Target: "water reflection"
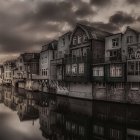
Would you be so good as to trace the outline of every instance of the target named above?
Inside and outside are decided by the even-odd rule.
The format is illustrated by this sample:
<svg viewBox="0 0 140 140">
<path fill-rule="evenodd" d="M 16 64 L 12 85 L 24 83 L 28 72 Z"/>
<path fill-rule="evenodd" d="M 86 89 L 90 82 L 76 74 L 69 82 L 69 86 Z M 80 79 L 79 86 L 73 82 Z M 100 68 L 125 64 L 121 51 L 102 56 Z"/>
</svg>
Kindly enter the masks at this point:
<svg viewBox="0 0 140 140">
<path fill-rule="evenodd" d="M 140 106 L 138 105 L 123 104 L 117 103 L 110 103 L 98 101 L 88 101 L 75 99 L 59 96 L 50 95 L 43 93 L 32 92 L 28 92 L 23 90 L 16 90 L 12 88 L 2 87 L 4 88 L 0 88 L 0 125 L 0 140 L 8 140 L 12 138 L 15 140 L 41 140 L 45 139 L 50 140 L 103 140 L 140 140 Z"/>
</svg>

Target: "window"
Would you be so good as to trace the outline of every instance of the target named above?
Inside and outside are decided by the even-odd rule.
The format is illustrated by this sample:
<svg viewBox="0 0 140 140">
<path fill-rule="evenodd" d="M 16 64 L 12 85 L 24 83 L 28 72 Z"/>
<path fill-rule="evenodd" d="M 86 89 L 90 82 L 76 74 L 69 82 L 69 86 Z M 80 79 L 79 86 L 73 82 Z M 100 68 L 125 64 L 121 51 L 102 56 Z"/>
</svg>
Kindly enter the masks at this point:
<svg viewBox="0 0 140 140">
<path fill-rule="evenodd" d="M 69 121 L 66 121 L 66 130 L 70 130 L 71 129 L 71 125 Z"/>
<path fill-rule="evenodd" d="M 81 44 L 82 42 L 82 36 L 80 34 L 78 37 L 78 44 Z"/>
<path fill-rule="evenodd" d="M 22 62 L 22 57 L 20 60 L 21 64 Z"/>
<path fill-rule="evenodd" d="M 84 136 L 85 132 L 85 130 L 83 126 L 79 126 L 79 134 L 83 136 Z"/>
<path fill-rule="evenodd" d="M 127 140 L 140 140 L 140 136 L 138 135 L 133 135 L 129 134 L 127 137 Z"/>
<path fill-rule="evenodd" d="M 100 135 L 104 135 L 104 128 L 102 126 L 94 125 L 93 128 L 93 133 Z"/>
<path fill-rule="evenodd" d="M 66 65 L 66 74 L 70 74 L 71 72 L 71 66 L 70 65 Z"/>
<path fill-rule="evenodd" d="M 47 76 L 47 68 L 45 71 L 45 75 Z"/>
<path fill-rule="evenodd" d="M 42 69 L 42 76 L 47 76 L 47 69 Z"/>
<path fill-rule="evenodd" d="M 42 73 L 42 77 L 44 73 L 43 72 L 43 68 L 41 72 Z"/>
<path fill-rule="evenodd" d="M 73 64 L 72 67 L 72 74 L 77 74 L 77 64 Z"/>
<path fill-rule="evenodd" d="M 73 45 L 76 45 L 77 43 L 77 37 L 73 37 Z"/>
<path fill-rule="evenodd" d="M 128 75 L 140 75 L 140 61 L 128 61 L 128 65 L 127 63 L 128 67 L 127 71 L 128 69 Z"/>
<path fill-rule="evenodd" d="M 110 137 L 115 139 L 116 140 L 120 140 L 121 138 L 121 134 L 120 130 L 112 129 L 110 129 Z"/>
<path fill-rule="evenodd" d="M 76 50 L 72 50 L 72 56 L 75 57 L 77 55 Z"/>
<path fill-rule="evenodd" d="M 20 70 L 22 71 L 22 66 L 20 66 Z"/>
<path fill-rule="evenodd" d="M 114 38 L 116 39 L 112 39 L 112 46 L 114 47 L 118 47 L 119 43 L 119 38 Z"/>
<path fill-rule="evenodd" d="M 122 77 L 122 66 L 110 66 L 110 77 Z"/>
<path fill-rule="evenodd" d="M 83 56 L 87 56 L 88 52 L 89 52 L 89 48 L 83 48 Z"/>
<path fill-rule="evenodd" d="M 9 76 L 11 79 L 11 72 L 9 72 Z"/>
<path fill-rule="evenodd" d="M 93 70 L 93 76 L 104 76 L 104 68 L 102 67 L 94 67 Z"/>
<path fill-rule="evenodd" d="M 62 38 L 62 46 L 65 46 L 65 38 Z"/>
<path fill-rule="evenodd" d="M 139 90 L 139 83 L 131 83 L 131 90 Z"/>
<path fill-rule="evenodd" d="M 84 63 L 80 63 L 82 64 L 79 64 L 79 74 L 83 74 L 84 72 Z"/>
<path fill-rule="evenodd" d="M 58 67 L 58 75 L 62 75 L 62 67 Z"/>
<path fill-rule="evenodd" d="M 128 43 L 132 43 L 133 41 L 133 36 L 127 36 L 126 42 Z"/>
<path fill-rule="evenodd" d="M 84 35 L 83 38 L 83 42 L 86 42 L 88 39 L 87 35 Z"/>
<path fill-rule="evenodd" d="M 73 50 L 72 51 L 72 55 L 73 57 L 77 57 L 81 56 L 81 49 L 75 49 Z"/>
</svg>

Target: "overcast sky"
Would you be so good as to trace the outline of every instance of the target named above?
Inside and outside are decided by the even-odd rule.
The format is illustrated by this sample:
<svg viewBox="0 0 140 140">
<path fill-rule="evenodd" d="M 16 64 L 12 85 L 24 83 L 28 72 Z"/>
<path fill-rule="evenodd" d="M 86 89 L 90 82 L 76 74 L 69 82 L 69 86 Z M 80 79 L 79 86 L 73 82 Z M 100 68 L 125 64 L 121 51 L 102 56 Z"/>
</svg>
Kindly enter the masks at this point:
<svg viewBox="0 0 140 140">
<path fill-rule="evenodd" d="M 20 53 L 30 51 L 39 51 L 42 45 L 53 39 L 57 39 L 57 37 L 70 30 L 74 28 L 75 24 L 78 22 L 97 27 L 110 32 L 119 32 L 124 30 L 126 26 L 130 26 L 140 31 L 140 0 L 0 0 L 0 63 L 6 59 L 17 56 Z"/>
</svg>

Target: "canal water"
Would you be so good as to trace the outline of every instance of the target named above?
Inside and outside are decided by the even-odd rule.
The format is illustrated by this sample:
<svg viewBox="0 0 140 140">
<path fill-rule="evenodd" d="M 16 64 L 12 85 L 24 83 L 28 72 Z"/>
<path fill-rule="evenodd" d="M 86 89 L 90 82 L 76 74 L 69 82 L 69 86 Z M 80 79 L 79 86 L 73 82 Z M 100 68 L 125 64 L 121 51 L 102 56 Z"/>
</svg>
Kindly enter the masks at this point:
<svg viewBox="0 0 140 140">
<path fill-rule="evenodd" d="M 0 90 L 0 140 L 140 140 L 140 105 L 124 104 L 99 101 L 89 101 L 70 98 L 48 94 L 36 92 L 28 92 L 20 89 L 16 89 L 9 87 L 1 87 Z"/>
</svg>

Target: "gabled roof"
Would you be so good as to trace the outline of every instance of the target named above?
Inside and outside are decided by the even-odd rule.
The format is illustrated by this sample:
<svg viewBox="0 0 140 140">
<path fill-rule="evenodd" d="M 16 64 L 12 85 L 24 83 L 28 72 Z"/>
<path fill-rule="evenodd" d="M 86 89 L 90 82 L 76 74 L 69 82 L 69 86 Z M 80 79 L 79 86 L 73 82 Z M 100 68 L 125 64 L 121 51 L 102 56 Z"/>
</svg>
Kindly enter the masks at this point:
<svg viewBox="0 0 140 140">
<path fill-rule="evenodd" d="M 104 40 L 106 36 L 112 35 L 112 33 L 107 32 L 94 27 L 85 25 L 78 23 L 76 27 L 77 29 L 77 27 L 81 27 L 82 29 L 88 33 L 90 39 Z"/>
<path fill-rule="evenodd" d="M 57 48 L 58 41 L 56 40 L 54 40 L 49 43 L 43 46 L 42 47 L 41 53 L 42 51 L 51 50 L 56 50 Z"/>
<path fill-rule="evenodd" d="M 129 31 L 129 30 L 137 34 L 137 35 L 140 34 L 140 32 L 134 29 L 129 26 L 128 25 L 124 33 L 127 31 Z"/>
<path fill-rule="evenodd" d="M 20 55 L 23 59 L 24 62 L 28 62 L 32 59 L 39 59 L 39 53 L 24 53 Z"/>
<path fill-rule="evenodd" d="M 65 33 L 58 38 L 60 38 L 65 36 L 66 35 L 71 35 L 72 33 L 73 32 L 69 31 Z"/>
</svg>

